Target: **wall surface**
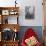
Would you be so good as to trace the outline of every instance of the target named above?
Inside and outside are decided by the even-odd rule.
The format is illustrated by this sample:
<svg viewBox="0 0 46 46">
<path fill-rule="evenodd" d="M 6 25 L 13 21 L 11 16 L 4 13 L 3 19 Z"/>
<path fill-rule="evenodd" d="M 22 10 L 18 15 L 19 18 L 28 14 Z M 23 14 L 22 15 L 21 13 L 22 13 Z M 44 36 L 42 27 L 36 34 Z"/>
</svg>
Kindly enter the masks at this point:
<svg viewBox="0 0 46 46">
<path fill-rule="evenodd" d="M 20 26 L 43 26 L 44 22 L 43 24 L 43 11 L 42 0 L 20 0 L 22 1 L 18 0 L 17 1 L 18 4 L 16 5 L 20 7 L 19 14 L 20 15 L 19 18 L 19 22 Z M 35 18 L 34 19 L 30 19 L 30 20 L 25 19 L 25 6 L 35 6 L 35 16 L 34 14 Z M 6 0 L 0 0 L 0 6 L 2 7 L 6 6 L 5 7 L 15 6 L 15 5 L 14 1 L 16 0 L 8 0 L 10 1 Z M 9 18 L 9 20 L 10 20 L 10 19 Z M 14 21 L 13 20 L 13 22 L 14 22 Z"/>
<path fill-rule="evenodd" d="M 21 5 L 21 8 L 19 8 L 23 10 L 20 11 L 20 18 L 19 19 L 21 24 L 19 25 L 26 26 L 43 26 L 43 11 L 42 0 L 26 0 L 24 1 L 20 1 Z M 30 19 L 31 20 L 25 20 L 25 6 L 35 6 L 35 19 L 34 20 Z M 20 19 L 21 17 L 21 21 Z M 23 4 L 23 2 L 24 2 L 24 3 Z"/>
<path fill-rule="evenodd" d="M 43 43 L 43 36 L 44 38 L 42 30 L 42 26 L 21 26 L 20 28 L 19 37 L 20 41 L 21 41 L 23 37 L 25 32 L 26 32 L 28 28 L 32 28 L 35 33 L 36 33 L 38 38 L 41 43 Z"/>
</svg>

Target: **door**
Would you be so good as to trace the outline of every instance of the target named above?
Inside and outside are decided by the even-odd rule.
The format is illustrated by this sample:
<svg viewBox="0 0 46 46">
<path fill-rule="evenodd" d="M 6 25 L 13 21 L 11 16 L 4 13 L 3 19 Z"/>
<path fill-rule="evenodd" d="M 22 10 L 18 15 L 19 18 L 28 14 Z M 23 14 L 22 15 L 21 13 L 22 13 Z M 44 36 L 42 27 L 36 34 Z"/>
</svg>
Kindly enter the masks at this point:
<svg viewBox="0 0 46 46">
<path fill-rule="evenodd" d="M 44 12 L 44 38 L 45 46 L 46 46 L 46 0 L 43 0 L 43 4 Z"/>
</svg>

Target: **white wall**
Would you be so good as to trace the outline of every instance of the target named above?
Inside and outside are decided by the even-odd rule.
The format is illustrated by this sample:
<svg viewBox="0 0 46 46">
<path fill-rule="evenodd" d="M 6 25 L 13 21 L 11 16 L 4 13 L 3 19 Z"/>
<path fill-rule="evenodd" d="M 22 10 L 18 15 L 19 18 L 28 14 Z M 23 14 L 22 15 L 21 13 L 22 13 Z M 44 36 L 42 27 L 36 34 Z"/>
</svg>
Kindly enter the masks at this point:
<svg viewBox="0 0 46 46">
<path fill-rule="evenodd" d="M 17 0 L 18 4 L 19 5 L 16 5 L 20 7 L 19 14 L 20 15 L 19 20 L 19 24 L 22 26 L 43 26 L 43 11 L 42 0 Z M 30 20 L 26 20 L 25 17 L 25 6 L 35 6 L 35 19 L 31 20 L 30 18 Z M 6 6 L 14 6 L 15 5 L 14 1 L 16 0 L 0 0 L 0 6 L 3 6 L 1 7 Z"/>
</svg>

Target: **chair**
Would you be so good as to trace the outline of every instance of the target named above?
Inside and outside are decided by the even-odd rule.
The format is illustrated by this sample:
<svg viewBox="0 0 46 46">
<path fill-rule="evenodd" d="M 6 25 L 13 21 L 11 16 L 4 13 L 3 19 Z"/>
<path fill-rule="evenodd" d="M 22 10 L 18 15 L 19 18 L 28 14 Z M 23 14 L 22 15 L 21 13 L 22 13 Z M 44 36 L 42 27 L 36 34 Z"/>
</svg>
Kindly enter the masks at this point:
<svg viewBox="0 0 46 46">
<path fill-rule="evenodd" d="M 38 42 L 37 43 L 35 46 L 41 46 L 41 45 L 38 39 L 37 40 L 37 35 L 33 30 L 32 28 L 28 28 L 25 33 L 23 38 L 22 39 L 21 46 L 27 46 L 27 45 L 25 41 L 27 39 L 33 36 L 34 37 L 35 37 Z M 31 43 L 30 42 L 30 44 L 31 44 Z"/>
</svg>

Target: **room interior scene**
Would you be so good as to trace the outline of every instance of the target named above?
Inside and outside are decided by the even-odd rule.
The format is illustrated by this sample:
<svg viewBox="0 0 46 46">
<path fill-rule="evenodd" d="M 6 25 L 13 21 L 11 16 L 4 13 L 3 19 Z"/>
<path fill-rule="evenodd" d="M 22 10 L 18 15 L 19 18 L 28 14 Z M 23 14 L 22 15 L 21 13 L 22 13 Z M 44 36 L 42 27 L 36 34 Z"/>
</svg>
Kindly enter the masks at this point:
<svg viewBox="0 0 46 46">
<path fill-rule="evenodd" d="M 0 0 L 0 46 L 46 46 L 46 0 Z"/>
</svg>

